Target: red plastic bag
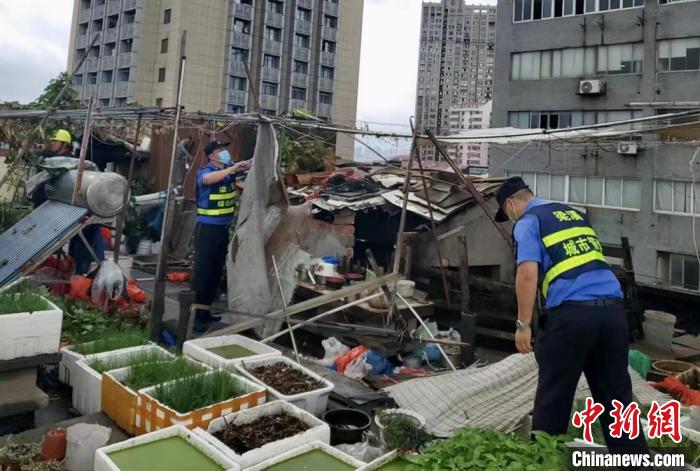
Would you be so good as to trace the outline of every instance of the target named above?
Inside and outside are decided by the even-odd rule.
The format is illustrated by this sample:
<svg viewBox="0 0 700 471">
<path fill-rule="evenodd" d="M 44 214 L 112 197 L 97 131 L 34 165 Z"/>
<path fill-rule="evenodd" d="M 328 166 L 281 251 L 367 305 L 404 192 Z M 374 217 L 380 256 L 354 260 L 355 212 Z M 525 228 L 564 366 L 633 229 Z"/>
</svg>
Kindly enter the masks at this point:
<svg viewBox="0 0 700 471">
<path fill-rule="evenodd" d="M 91 289 L 93 280 L 82 276 L 75 275 L 70 278 L 70 280 L 68 296 L 73 299 L 80 300 L 90 300 L 90 289 Z"/>
<path fill-rule="evenodd" d="M 368 351 L 368 347 L 364 346 L 359 346 L 350 350 L 349 352 L 342 356 L 337 358 L 335 363 L 336 369 L 338 373 L 343 374 L 348 365 L 353 361 Z"/>
<path fill-rule="evenodd" d="M 178 282 L 186 282 L 190 280 L 190 274 L 187 272 L 171 272 L 166 275 L 166 277 L 169 281 Z"/>
<path fill-rule="evenodd" d="M 675 376 L 667 376 L 664 380 L 653 385 L 657 389 L 666 392 L 679 400 L 682 404 L 687 406 L 696 405 L 700 405 L 700 392 L 689 387 L 683 383 Z"/>
<path fill-rule="evenodd" d="M 138 287 L 134 279 L 128 280 L 126 290 L 127 290 L 127 294 L 130 300 L 136 303 L 141 303 L 145 302 L 146 298 L 146 294 L 142 289 Z"/>
</svg>

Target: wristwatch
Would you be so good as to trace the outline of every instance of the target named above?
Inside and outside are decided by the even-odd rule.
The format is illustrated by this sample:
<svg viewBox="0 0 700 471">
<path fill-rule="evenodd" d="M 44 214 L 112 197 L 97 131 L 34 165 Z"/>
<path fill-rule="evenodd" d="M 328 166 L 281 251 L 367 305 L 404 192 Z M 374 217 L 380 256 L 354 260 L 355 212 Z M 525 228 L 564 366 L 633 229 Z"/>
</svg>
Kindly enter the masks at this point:
<svg viewBox="0 0 700 471">
<path fill-rule="evenodd" d="M 522 331 L 526 330 L 530 328 L 530 324 L 527 324 L 522 321 L 518 319 L 517 321 L 516 319 L 516 330 L 518 331 Z"/>
</svg>

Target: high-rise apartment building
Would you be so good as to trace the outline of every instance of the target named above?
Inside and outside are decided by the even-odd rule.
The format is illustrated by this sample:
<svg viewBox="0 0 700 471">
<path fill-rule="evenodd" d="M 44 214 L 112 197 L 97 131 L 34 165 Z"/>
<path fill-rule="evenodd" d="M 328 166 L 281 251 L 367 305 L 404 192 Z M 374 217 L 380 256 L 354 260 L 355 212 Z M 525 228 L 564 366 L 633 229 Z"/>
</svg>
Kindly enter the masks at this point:
<svg viewBox="0 0 700 471">
<path fill-rule="evenodd" d="M 451 109 L 489 100 L 492 95 L 492 86 L 494 55 L 494 45 L 496 30 L 496 6 L 470 5 L 461 0 L 443 0 L 439 3 L 424 2 L 422 8 L 421 33 L 416 105 L 416 124 L 419 130 L 429 129 L 439 135 L 448 134 L 450 127 Z M 428 159 L 435 158 L 431 148 L 423 149 L 423 155 Z"/>
<path fill-rule="evenodd" d="M 363 10 L 364 0 L 75 0 L 68 66 L 70 71 L 83 55 L 89 56 L 76 75 L 74 85 L 81 99 L 95 97 L 99 106 L 122 106 L 130 102 L 167 107 L 175 104 L 181 34 L 186 31 L 187 64 L 184 88 L 184 106 L 190 111 L 243 113 L 257 110 L 248 83 L 244 62 L 248 66 L 262 113 L 277 115 L 297 109 L 311 111 L 321 118 L 345 125 L 355 125 Z M 343 157 L 352 158 L 352 140 L 339 137 L 336 152 Z M 93 47 L 89 46 L 96 33 L 100 37 Z"/>
<path fill-rule="evenodd" d="M 450 121 L 449 134 L 457 134 L 463 131 L 478 129 L 485 129 L 490 127 L 490 121 L 492 106 L 492 101 L 490 100 L 482 104 L 474 103 L 463 106 L 454 107 L 450 109 Z M 487 143 L 473 142 L 466 142 L 448 147 L 448 154 L 465 169 L 472 167 L 484 167 L 488 166 L 489 145 Z"/>
<path fill-rule="evenodd" d="M 665 0 L 501 0 L 498 5 L 498 25 L 492 127 L 512 126 L 522 128 L 562 128 L 656 115 L 700 106 L 700 32 L 697 21 L 700 16 L 700 2 Z M 522 175 L 539 197 L 564 202 L 584 208 L 603 243 L 620 245 L 621 237 L 629 238 L 637 283 L 670 286 L 697 292 L 700 287 L 700 267 L 694 242 L 694 219 L 700 216 L 700 184 L 694 182 L 691 160 L 696 146 L 671 141 L 668 131 L 609 139 L 592 139 L 588 142 L 553 141 L 548 144 L 520 145 L 490 155 L 490 175 Z"/>
</svg>

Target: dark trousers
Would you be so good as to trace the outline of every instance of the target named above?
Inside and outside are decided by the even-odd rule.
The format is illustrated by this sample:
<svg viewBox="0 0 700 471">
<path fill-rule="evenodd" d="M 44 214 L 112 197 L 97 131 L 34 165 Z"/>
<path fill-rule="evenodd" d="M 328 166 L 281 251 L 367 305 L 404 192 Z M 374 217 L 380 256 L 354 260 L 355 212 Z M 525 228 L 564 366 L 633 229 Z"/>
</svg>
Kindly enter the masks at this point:
<svg viewBox="0 0 700 471">
<path fill-rule="evenodd" d="M 221 280 L 228 251 L 229 225 L 220 225 L 197 223 L 195 231 L 195 270 L 192 288 L 195 293 L 195 304 L 211 305 L 215 298 Z"/>
<path fill-rule="evenodd" d="M 621 438 L 610 438 L 608 426 L 613 422 L 609 412 L 613 410 L 612 401 L 616 399 L 626 406 L 633 401 L 631 382 L 628 371 L 628 330 L 623 304 L 600 306 L 566 304 L 548 311 L 540 317 L 540 329 L 535 344 L 535 355 L 540 370 L 533 415 L 533 430 L 543 431 L 553 435 L 566 434 L 569 422 L 575 391 L 582 372 L 584 373 L 595 401 L 606 408 L 595 423 L 601 425 L 609 451 L 616 452 L 647 453 L 646 443 L 640 427 L 640 435 L 632 441 L 623 433 Z"/>
</svg>

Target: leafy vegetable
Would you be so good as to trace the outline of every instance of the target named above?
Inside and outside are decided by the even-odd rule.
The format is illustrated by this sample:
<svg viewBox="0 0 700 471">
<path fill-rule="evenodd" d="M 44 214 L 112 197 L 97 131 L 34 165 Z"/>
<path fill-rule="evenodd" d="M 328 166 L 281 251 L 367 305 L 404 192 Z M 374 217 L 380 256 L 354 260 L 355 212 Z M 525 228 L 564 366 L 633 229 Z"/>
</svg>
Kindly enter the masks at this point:
<svg viewBox="0 0 700 471">
<path fill-rule="evenodd" d="M 33 293 L 20 293 L 16 294 L 10 293 L 2 293 L 0 296 L 0 315 L 29 312 L 29 313 L 47 310 L 50 308 L 49 304 L 39 294 Z"/>
<path fill-rule="evenodd" d="M 386 445 L 389 449 L 410 450 L 414 450 L 418 448 L 433 437 L 426 432 L 414 418 L 400 414 L 386 414 L 381 417 L 381 421 L 384 426 L 384 436 Z"/>
<path fill-rule="evenodd" d="M 700 463 L 700 444 L 691 440 L 686 437 L 683 437 L 680 443 L 673 442 L 669 437 L 663 436 L 664 437 L 647 440 L 648 447 L 662 453 L 683 453 L 685 457 L 685 464 L 697 467 Z"/>
<path fill-rule="evenodd" d="M 80 354 L 87 355 L 147 344 L 149 339 L 148 334 L 145 330 L 131 327 L 115 327 L 107 328 L 100 334 L 100 338 L 91 342 L 78 344 L 73 347 L 73 350 Z"/>
<path fill-rule="evenodd" d="M 125 367 L 150 363 L 157 363 L 167 359 L 167 358 L 161 351 L 155 350 L 149 350 L 151 351 L 140 352 L 136 352 L 125 357 L 119 358 L 114 358 L 106 360 L 98 359 L 94 359 L 88 362 L 89 366 L 97 372 L 99 373 Z"/>
<path fill-rule="evenodd" d="M 135 391 L 147 387 L 163 383 L 168 381 L 182 378 L 206 372 L 204 367 L 184 358 L 180 357 L 170 361 L 151 362 L 138 364 L 131 366 L 123 384 Z"/>
<path fill-rule="evenodd" d="M 157 400 L 180 413 L 185 413 L 221 402 L 248 393 L 247 388 L 237 379 L 225 371 L 217 371 L 209 375 L 203 376 L 192 376 L 163 385 L 156 386 L 153 397 Z"/>
</svg>

